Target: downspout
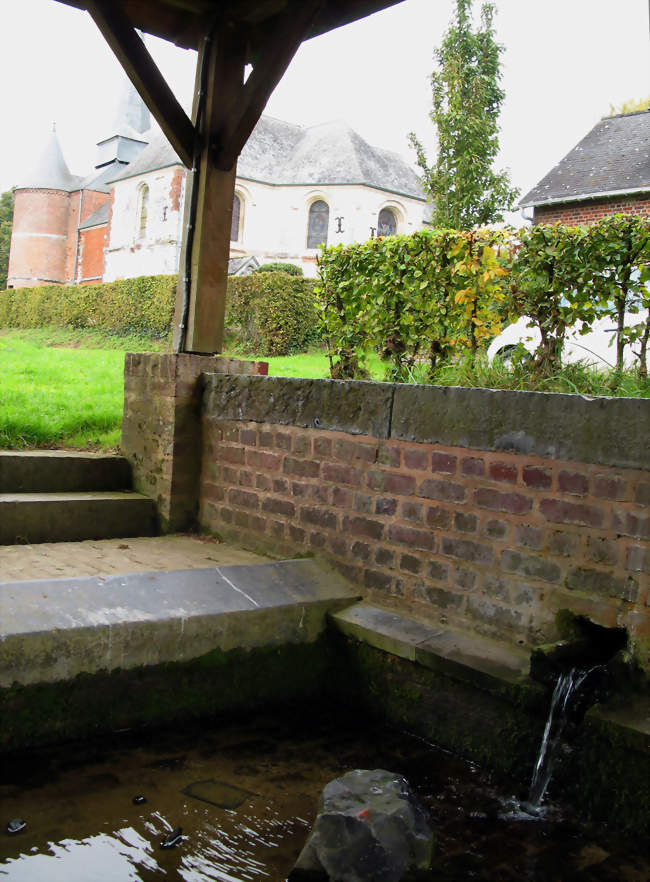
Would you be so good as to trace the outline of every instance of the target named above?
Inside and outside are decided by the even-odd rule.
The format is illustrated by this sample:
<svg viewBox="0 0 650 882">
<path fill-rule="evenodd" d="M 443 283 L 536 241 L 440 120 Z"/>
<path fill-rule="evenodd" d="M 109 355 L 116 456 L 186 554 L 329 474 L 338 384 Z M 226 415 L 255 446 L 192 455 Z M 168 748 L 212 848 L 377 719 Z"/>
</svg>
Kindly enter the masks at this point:
<svg viewBox="0 0 650 882">
<path fill-rule="evenodd" d="M 83 197 L 83 189 L 80 189 L 80 196 L 78 214 L 78 220 L 76 233 L 75 254 L 75 258 L 72 281 L 73 284 L 78 284 L 77 279 L 77 275 L 79 256 L 79 250 L 80 232 L 79 228 L 81 220 Z"/>
<path fill-rule="evenodd" d="M 201 146 L 200 127 L 206 98 L 207 82 L 207 75 L 210 54 L 208 48 L 213 38 L 216 22 L 204 38 L 204 48 L 201 61 L 201 67 L 199 79 L 199 92 L 196 116 L 194 123 L 195 131 L 193 150 L 192 167 L 187 177 L 186 183 L 185 198 L 189 195 L 190 199 L 188 214 L 187 234 L 183 272 L 183 295 L 178 342 L 176 351 L 179 353 L 184 351 L 186 335 L 186 326 L 189 309 L 189 298 L 191 283 L 191 266 L 192 250 L 196 217 L 198 194 L 198 183 Z"/>
</svg>

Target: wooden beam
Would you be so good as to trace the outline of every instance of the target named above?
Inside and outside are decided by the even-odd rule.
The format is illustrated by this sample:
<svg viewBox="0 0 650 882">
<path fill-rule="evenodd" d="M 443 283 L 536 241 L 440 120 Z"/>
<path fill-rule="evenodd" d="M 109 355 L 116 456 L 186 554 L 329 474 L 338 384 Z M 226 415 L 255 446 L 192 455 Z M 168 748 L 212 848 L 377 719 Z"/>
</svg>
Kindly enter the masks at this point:
<svg viewBox="0 0 650 882">
<path fill-rule="evenodd" d="M 194 222 L 187 213 L 188 223 L 193 223 L 189 295 L 183 332 L 175 334 L 177 340 L 184 336 L 183 351 L 206 354 L 218 353 L 222 348 L 231 226 L 236 170 L 236 159 L 227 170 L 216 168 L 211 147 L 215 137 L 224 129 L 225 121 L 240 97 L 244 74 L 246 41 L 235 28 L 221 27 L 204 50 L 207 54 L 207 90 L 199 130 L 201 150 L 195 187 L 196 213 Z M 182 298 L 177 296 L 176 325 L 182 318 Z M 181 276 L 185 267 L 181 264 Z"/>
<path fill-rule="evenodd" d="M 284 13 L 278 16 L 265 34 L 264 46 L 235 104 L 231 107 L 222 129 L 214 143 L 214 161 L 218 169 L 226 170 L 232 167 L 258 121 L 271 94 L 279 82 L 323 5 L 323 0 L 295 0 Z"/>
<path fill-rule="evenodd" d="M 171 90 L 123 9 L 113 0 L 87 0 L 88 11 L 145 103 L 161 127 L 163 132 L 185 166 L 191 167 L 195 133 L 192 123 Z"/>
</svg>

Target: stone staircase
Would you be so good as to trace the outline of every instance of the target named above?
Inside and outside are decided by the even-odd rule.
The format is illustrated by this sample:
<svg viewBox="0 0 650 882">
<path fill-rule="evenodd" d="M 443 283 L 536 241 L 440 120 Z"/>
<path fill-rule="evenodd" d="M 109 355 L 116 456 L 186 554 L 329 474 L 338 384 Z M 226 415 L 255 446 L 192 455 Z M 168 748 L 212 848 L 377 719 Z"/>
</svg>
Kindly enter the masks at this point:
<svg viewBox="0 0 650 882">
<path fill-rule="evenodd" d="M 156 535 L 157 531 L 156 509 L 153 500 L 132 491 L 130 468 L 126 460 L 120 456 L 80 453 L 65 451 L 0 451 L 0 545 L 115 538 Z"/>
</svg>

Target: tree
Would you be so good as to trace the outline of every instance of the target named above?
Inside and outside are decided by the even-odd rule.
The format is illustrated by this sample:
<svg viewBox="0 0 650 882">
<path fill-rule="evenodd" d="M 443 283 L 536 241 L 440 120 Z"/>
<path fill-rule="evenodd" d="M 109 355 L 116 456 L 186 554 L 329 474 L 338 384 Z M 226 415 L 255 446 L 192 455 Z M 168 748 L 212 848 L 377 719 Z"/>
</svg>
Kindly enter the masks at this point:
<svg viewBox="0 0 650 882">
<path fill-rule="evenodd" d="M 495 8 L 491 2 L 482 6 L 480 30 L 473 32 L 471 28 L 472 0 L 456 0 L 455 18 L 434 55 L 438 69 L 432 74 L 433 106 L 430 116 L 438 134 L 438 150 L 436 164 L 429 166 L 424 148 L 413 132 L 408 137 L 417 154 L 417 163 L 422 170 L 424 187 L 433 205 L 433 225 L 444 228 L 465 229 L 503 220 L 503 211 L 512 210 L 519 191 L 509 185 L 508 171 L 495 172 L 492 167 L 498 151 L 498 119 L 505 92 L 498 86 L 501 77 L 499 57 L 504 48 L 496 43 L 492 22 Z"/>
<path fill-rule="evenodd" d="M 6 288 L 11 237 L 14 205 L 14 189 L 1 193 L 0 198 L 0 291 Z"/>
<path fill-rule="evenodd" d="M 633 99 L 623 102 L 617 109 L 611 103 L 609 116 L 620 115 L 625 115 L 643 111 L 650 109 L 650 95 L 638 100 Z"/>
</svg>

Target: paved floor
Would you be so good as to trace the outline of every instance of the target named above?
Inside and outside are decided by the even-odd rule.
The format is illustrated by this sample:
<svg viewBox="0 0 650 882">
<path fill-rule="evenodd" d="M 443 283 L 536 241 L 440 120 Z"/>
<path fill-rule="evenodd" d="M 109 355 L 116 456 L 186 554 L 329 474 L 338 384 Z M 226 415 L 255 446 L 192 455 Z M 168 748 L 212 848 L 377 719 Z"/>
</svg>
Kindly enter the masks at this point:
<svg viewBox="0 0 650 882">
<path fill-rule="evenodd" d="M 212 538 L 189 535 L 170 535 L 157 537 L 36 544 L 32 545 L 0 546 L 0 583 L 28 580 L 133 573 L 154 571 L 191 569 L 242 564 L 256 564 L 268 562 L 268 558 L 220 542 Z"/>
</svg>

